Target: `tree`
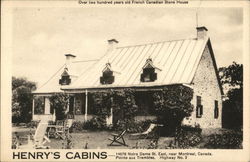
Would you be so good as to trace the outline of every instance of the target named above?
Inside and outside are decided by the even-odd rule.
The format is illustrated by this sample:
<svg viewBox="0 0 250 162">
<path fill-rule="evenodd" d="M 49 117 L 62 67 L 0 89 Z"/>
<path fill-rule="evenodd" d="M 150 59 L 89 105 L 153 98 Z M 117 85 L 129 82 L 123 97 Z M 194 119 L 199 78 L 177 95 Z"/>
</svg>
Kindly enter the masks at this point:
<svg viewBox="0 0 250 162">
<path fill-rule="evenodd" d="M 193 106 L 191 103 L 191 101 L 193 97 L 193 90 L 190 88 L 180 85 L 171 85 L 173 86 L 169 86 L 165 87 L 162 91 L 156 91 L 153 96 L 154 104 L 155 109 L 158 115 L 158 122 L 164 124 L 165 130 L 167 134 L 165 135 L 170 135 L 167 133 L 176 133 L 175 131 L 180 128 L 183 119 L 190 116 L 193 110 Z"/>
<path fill-rule="evenodd" d="M 225 99 L 223 102 L 223 117 L 222 115 L 223 121 L 222 119 L 224 128 L 225 127 L 232 128 L 238 128 L 242 127 L 243 121 L 243 66 L 242 64 L 238 64 L 234 61 L 233 64 L 226 67 L 219 68 L 219 73 L 221 82 L 223 86 L 223 88 L 227 90 L 225 97 Z"/>
<path fill-rule="evenodd" d="M 29 81 L 25 78 L 20 78 L 12 77 L 12 122 L 15 123 L 24 122 L 28 122 L 31 120 L 32 116 L 32 94 L 31 92 L 36 89 L 36 84 L 33 82 Z"/>
<path fill-rule="evenodd" d="M 69 100 L 70 96 L 68 94 L 64 93 L 55 93 L 57 94 L 53 94 L 50 98 L 50 102 L 52 114 L 55 112 L 53 112 L 55 109 L 56 119 L 57 120 L 62 120 L 66 118 L 66 111 L 68 107 L 69 104 Z"/>
<path fill-rule="evenodd" d="M 128 125 L 134 122 L 134 117 L 138 108 L 136 104 L 135 103 L 135 96 L 134 98 L 135 91 L 129 88 L 125 89 L 117 90 L 110 89 L 105 91 L 99 92 L 94 93 L 93 96 L 94 102 L 93 106 L 95 111 L 96 118 L 99 123 L 100 127 L 104 128 L 106 125 L 106 119 L 110 116 L 111 112 L 111 108 L 112 109 L 113 119 L 113 126 L 117 128 L 118 127 L 124 129 L 129 127 Z"/>
</svg>

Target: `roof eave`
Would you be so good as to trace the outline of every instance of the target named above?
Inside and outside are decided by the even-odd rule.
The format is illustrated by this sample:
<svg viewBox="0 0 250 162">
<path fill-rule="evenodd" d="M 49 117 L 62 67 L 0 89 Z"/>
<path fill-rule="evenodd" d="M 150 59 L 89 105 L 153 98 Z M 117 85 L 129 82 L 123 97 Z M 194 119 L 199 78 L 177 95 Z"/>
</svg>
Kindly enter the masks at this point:
<svg viewBox="0 0 250 162">
<path fill-rule="evenodd" d="M 207 42 L 208 47 L 210 51 L 211 56 L 214 67 L 214 68 L 216 75 L 217 80 L 221 94 L 222 95 L 224 95 L 223 89 L 222 85 L 220 81 L 219 74 L 215 58 L 214 53 L 212 47 L 212 43 L 211 45 L 210 37 Z"/>
<path fill-rule="evenodd" d="M 73 91 L 78 90 L 82 91 L 80 90 L 93 89 L 103 89 L 120 88 L 143 88 L 160 87 L 174 85 L 182 85 L 190 88 L 193 89 L 193 86 L 189 83 L 171 83 L 169 84 L 157 84 L 145 85 L 141 84 L 137 85 L 110 85 L 104 86 L 82 87 L 72 87 L 64 88 L 61 90 L 66 91 Z"/>
</svg>

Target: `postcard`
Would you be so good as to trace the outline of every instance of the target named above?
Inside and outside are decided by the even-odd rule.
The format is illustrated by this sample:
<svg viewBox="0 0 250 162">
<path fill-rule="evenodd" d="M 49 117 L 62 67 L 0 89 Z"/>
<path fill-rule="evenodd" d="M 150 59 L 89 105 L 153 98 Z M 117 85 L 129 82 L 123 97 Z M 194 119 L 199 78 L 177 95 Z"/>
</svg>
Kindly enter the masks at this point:
<svg viewBox="0 0 250 162">
<path fill-rule="evenodd" d="M 249 1 L 205 1 L 167 0 L 109 0 L 23 1 L 1 1 L 2 10 L 1 22 L 1 161 L 140 161 L 249 161 L 249 74 Z"/>
</svg>

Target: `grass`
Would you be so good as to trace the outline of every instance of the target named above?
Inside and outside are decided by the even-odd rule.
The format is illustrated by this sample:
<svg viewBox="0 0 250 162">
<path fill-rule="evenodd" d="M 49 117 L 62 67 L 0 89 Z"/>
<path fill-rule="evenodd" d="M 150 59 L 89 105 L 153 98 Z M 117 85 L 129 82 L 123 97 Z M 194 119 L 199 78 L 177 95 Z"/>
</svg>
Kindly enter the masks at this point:
<svg viewBox="0 0 250 162">
<path fill-rule="evenodd" d="M 126 134 L 125 133 L 124 138 L 128 147 L 119 145 L 115 146 L 108 146 L 111 142 L 111 141 L 107 139 L 112 137 L 111 133 L 117 133 L 119 132 L 107 131 L 92 131 L 84 130 L 84 131 L 76 133 L 69 133 L 72 137 L 72 142 L 74 150 L 75 149 L 83 149 L 87 146 L 88 149 L 126 149 L 135 148 L 136 144 L 138 148 L 147 148 L 151 141 L 150 139 L 145 139 L 131 138 L 130 134 Z M 13 135 L 17 134 L 19 137 L 23 137 L 28 136 L 30 132 L 34 135 L 35 129 L 23 128 L 19 128 L 15 127 L 13 130 Z M 64 140 L 60 139 L 52 138 L 50 138 L 51 142 L 50 143 L 46 143 L 46 145 L 50 146 L 51 149 L 62 149 Z M 27 139 L 23 138 L 22 140 L 21 138 L 21 144 L 24 144 L 23 145 L 27 144 Z"/>
<path fill-rule="evenodd" d="M 128 147 L 119 145 L 115 146 L 109 146 L 107 145 L 111 143 L 111 141 L 107 139 L 112 137 L 111 133 L 118 133 L 120 132 L 108 131 L 95 131 L 83 130 L 83 131 L 75 133 L 71 133 L 69 134 L 73 137 L 72 138 L 73 149 L 83 149 L 87 146 L 88 149 L 129 149 L 133 148 L 148 149 L 150 145 L 151 143 L 152 145 L 152 139 L 147 139 L 131 138 L 130 134 L 126 134 L 125 133 L 124 138 Z M 197 145 L 192 148 L 206 149 L 214 147 L 215 148 L 214 146 L 210 147 L 208 147 L 209 140 L 209 136 L 212 134 L 217 134 L 222 135 L 227 133 L 236 134 L 242 134 L 242 132 L 232 131 L 234 130 L 222 129 L 203 129 L 202 132 L 202 138 L 201 142 Z M 22 127 L 13 127 L 12 134 L 15 135 L 15 134 L 21 137 L 27 137 L 30 133 L 34 134 L 35 133 L 35 129 L 26 128 Z M 169 144 L 174 141 L 174 137 L 160 137 L 158 141 L 158 148 L 161 149 L 167 149 Z M 65 140 L 60 139 L 50 138 L 51 142 L 46 144 L 46 145 L 50 146 L 51 149 L 62 149 L 64 141 Z M 23 138 L 21 138 L 21 142 L 22 144 L 26 144 L 27 143 L 27 139 Z M 215 146 L 219 148 L 222 146 Z M 238 149 L 238 147 L 235 148 Z"/>
</svg>

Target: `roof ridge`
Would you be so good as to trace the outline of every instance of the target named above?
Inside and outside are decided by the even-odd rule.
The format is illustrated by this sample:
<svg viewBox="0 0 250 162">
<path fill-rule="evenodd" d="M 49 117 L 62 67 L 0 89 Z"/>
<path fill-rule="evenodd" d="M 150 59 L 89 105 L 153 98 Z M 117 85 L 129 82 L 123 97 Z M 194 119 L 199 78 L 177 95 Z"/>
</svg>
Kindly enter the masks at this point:
<svg viewBox="0 0 250 162">
<path fill-rule="evenodd" d="M 184 39 L 178 39 L 172 40 L 162 41 L 147 43 L 133 45 L 121 46 L 117 47 L 117 49 L 121 48 L 134 47 L 138 46 L 149 45 L 161 43 L 170 42 L 176 41 L 187 40 L 197 40 L 197 38 L 188 38 Z"/>
<path fill-rule="evenodd" d="M 86 62 L 99 61 L 101 59 L 93 59 L 91 60 L 82 60 L 76 61 L 72 61 L 72 63 L 77 63 Z"/>
</svg>

